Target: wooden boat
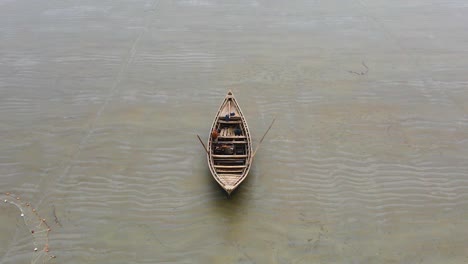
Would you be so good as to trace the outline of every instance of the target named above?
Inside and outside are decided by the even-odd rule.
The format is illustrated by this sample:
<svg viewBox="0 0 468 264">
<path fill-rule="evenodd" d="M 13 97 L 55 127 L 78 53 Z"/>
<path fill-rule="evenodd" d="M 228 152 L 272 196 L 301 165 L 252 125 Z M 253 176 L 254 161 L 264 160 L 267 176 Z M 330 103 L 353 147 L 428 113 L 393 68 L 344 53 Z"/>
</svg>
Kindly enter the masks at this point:
<svg viewBox="0 0 468 264">
<path fill-rule="evenodd" d="M 229 91 L 223 101 L 214 119 L 210 132 L 207 148 L 207 157 L 209 168 L 214 178 L 219 184 L 229 195 L 244 181 L 248 174 L 251 167 L 251 162 L 253 157 L 252 148 L 251 137 L 247 123 L 245 118 L 232 92 Z"/>
</svg>

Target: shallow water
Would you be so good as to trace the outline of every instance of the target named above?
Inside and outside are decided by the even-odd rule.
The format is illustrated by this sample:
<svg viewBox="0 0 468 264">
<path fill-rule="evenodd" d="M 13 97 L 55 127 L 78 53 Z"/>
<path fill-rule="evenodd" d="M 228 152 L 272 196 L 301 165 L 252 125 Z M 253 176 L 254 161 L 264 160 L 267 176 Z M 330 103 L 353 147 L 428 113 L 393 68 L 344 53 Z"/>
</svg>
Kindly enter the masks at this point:
<svg viewBox="0 0 468 264">
<path fill-rule="evenodd" d="M 160 1 L 28 1 L 0 0 L 0 192 L 11 192 L 31 203 L 52 226 L 49 249 L 58 257 L 49 263 L 468 263 L 468 75 L 468 5 L 463 1 L 284 1 L 223 1 L 201 0 Z M 233 90 L 247 119 L 256 144 L 275 116 L 277 120 L 260 148 L 249 176 L 229 201 L 211 176 L 196 133 L 206 139 L 215 113 L 228 89 Z M 0 206 L 0 263 L 30 263 L 34 256 L 34 240 L 16 207 L 4 202 Z"/>
</svg>

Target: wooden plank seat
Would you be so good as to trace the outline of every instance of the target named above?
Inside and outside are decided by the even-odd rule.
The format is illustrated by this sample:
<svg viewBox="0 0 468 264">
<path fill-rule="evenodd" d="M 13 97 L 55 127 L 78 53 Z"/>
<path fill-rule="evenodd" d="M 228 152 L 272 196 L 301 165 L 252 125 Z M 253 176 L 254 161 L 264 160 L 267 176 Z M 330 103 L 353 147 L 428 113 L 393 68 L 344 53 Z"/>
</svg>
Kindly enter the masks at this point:
<svg viewBox="0 0 468 264">
<path fill-rule="evenodd" d="M 230 139 L 244 139 L 247 137 L 245 136 L 221 136 L 223 135 L 217 137 L 220 139 L 225 139 L 223 138 Z"/>
<path fill-rule="evenodd" d="M 234 159 L 214 159 L 215 164 L 213 165 L 230 166 L 245 165 L 245 161 L 244 160 Z"/>
<path fill-rule="evenodd" d="M 232 169 L 237 168 L 244 168 L 248 165 L 213 165 L 214 168 L 234 168 Z"/>
<path fill-rule="evenodd" d="M 243 122 L 240 120 L 232 120 L 228 121 L 222 120 L 218 120 L 218 123 L 223 124 L 240 124 Z"/>
<path fill-rule="evenodd" d="M 243 169 L 218 169 L 215 171 L 219 174 L 220 173 L 241 173 L 245 170 Z"/>
<path fill-rule="evenodd" d="M 245 144 L 248 142 L 246 141 L 242 140 L 244 141 L 218 141 L 217 144 Z"/>
<path fill-rule="evenodd" d="M 214 165 L 244 165 L 244 164 L 246 160 L 244 158 L 240 159 L 233 159 L 223 158 L 219 158 L 217 159 L 213 159 Z"/>
<path fill-rule="evenodd" d="M 240 166 L 245 165 L 245 163 L 244 161 L 231 159 L 230 160 L 226 159 L 224 160 L 214 160 L 216 163 L 213 165 L 220 166 Z M 232 169 L 236 169 L 236 168 L 229 168 Z M 235 161 L 239 161 L 240 162 L 235 162 Z M 238 168 L 237 169 L 241 169 L 242 168 Z"/>
<path fill-rule="evenodd" d="M 212 154 L 213 158 L 223 158 L 234 159 L 245 158 L 248 156 L 246 155 L 219 155 L 213 154 L 213 156 Z"/>
</svg>

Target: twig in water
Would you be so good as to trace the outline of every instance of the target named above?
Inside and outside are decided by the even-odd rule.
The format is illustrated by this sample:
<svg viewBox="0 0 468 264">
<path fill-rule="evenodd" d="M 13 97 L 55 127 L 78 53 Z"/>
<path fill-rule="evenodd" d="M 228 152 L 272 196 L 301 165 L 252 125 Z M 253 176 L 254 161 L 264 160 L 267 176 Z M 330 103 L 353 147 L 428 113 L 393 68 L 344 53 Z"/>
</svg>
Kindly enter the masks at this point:
<svg viewBox="0 0 468 264">
<path fill-rule="evenodd" d="M 364 66 L 366 70 L 364 71 L 358 72 L 352 71 L 348 71 L 349 73 L 359 75 L 365 75 L 367 74 L 369 70 L 368 66 L 363 62 L 365 61 L 362 61 L 362 65 Z"/>
<path fill-rule="evenodd" d="M 56 210 L 54 205 L 52 205 L 52 213 L 54 217 L 54 221 L 58 226 L 62 227 L 62 225 L 58 218 L 56 214 Z"/>
</svg>

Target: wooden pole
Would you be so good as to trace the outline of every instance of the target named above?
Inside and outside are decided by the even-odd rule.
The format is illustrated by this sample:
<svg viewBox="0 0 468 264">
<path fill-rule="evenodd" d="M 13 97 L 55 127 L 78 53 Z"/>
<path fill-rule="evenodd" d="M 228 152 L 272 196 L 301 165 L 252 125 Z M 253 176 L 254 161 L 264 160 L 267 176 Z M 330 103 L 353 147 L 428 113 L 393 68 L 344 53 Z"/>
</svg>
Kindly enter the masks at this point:
<svg viewBox="0 0 468 264">
<path fill-rule="evenodd" d="M 199 135 L 197 135 L 198 138 L 200 142 L 203 146 L 203 147 L 208 155 L 209 155 L 209 152 L 205 145 L 201 139 Z"/>
<path fill-rule="evenodd" d="M 253 153 L 252 158 L 253 159 L 260 146 L 266 135 L 268 133 L 272 126 L 275 121 L 276 118 L 275 117 L 267 130 L 261 139 L 257 147 Z"/>
</svg>

